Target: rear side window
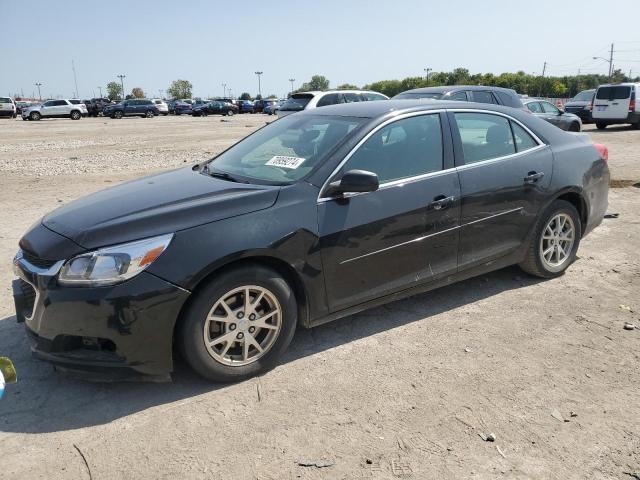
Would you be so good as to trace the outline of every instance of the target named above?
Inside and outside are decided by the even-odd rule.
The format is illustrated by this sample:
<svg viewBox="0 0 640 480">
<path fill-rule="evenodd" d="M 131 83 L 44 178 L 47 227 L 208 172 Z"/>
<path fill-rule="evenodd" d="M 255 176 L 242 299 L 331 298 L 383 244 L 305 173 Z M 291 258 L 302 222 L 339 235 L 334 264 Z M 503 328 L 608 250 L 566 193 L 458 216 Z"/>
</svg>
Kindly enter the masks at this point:
<svg viewBox="0 0 640 480">
<path fill-rule="evenodd" d="M 337 104 L 345 102 L 341 94 L 335 93 L 331 93 L 333 94 L 328 94 L 323 96 L 318 102 L 316 106 L 319 107 Z"/>
<path fill-rule="evenodd" d="M 376 173 L 381 183 L 417 176 L 428 173 L 443 170 L 443 158 L 442 135 L 439 114 L 431 114 L 407 118 L 391 123 L 375 133 L 363 143 L 347 162 L 343 170 L 360 169 Z"/>
<path fill-rule="evenodd" d="M 64 100 L 57 100 L 52 104 L 55 106 L 64 106 L 68 105 L 66 101 Z"/>
<path fill-rule="evenodd" d="M 465 165 L 501 157 L 517 153 L 508 119 L 497 115 L 480 113 L 461 113 L 455 113 L 455 117 L 462 143 Z"/>
<path fill-rule="evenodd" d="M 344 98 L 346 103 L 350 103 L 363 101 L 359 93 L 344 93 Z"/>
<path fill-rule="evenodd" d="M 488 91 L 473 91 L 472 93 L 473 97 L 473 101 L 478 103 L 497 104 L 497 102 L 492 93 Z"/>
<path fill-rule="evenodd" d="M 612 86 L 608 87 L 600 87 L 597 92 L 596 98 L 602 100 L 611 100 L 628 99 L 631 94 L 631 87 L 627 86 Z"/>
<path fill-rule="evenodd" d="M 468 99 L 467 95 L 465 91 L 460 91 L 458 92 L 453 93 L 450 95 L 450 99 L 456 101 L 468 101 Z"/>
</svg>

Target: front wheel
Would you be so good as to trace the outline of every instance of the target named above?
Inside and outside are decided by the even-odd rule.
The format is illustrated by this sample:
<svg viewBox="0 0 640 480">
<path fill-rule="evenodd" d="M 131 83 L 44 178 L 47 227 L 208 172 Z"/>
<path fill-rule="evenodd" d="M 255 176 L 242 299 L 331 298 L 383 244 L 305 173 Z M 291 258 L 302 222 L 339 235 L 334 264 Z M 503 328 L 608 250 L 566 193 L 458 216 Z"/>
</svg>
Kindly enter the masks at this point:
<svg viewBox="0 0 640 480">
<path fill-rule="evenodd" d="M 581 131 L 580 124 L 576 122 L 575 122 L 570 125 L 569 130 L 571 132 L 579 132 Z"/>
<path fill-rule="evenodd" d="M 73 111 L 72 113 L 71 111 L 70 118 L 73 120 L 79 120 L 81 117 L 81 113 L 77 111 Z"/>
<path fill-rule="evenodd" d="M 228 116 L 232 116 L 234 115 L 234 111 L 232 110 L 228 110 L 226 114 Z"/>
<path fill-rule="evenodd" d="M 287 283 L 276 271 L 257 265 L 229 270 L 201 288 L 186 312 L 178 331 L 178 343 L 185 359 L 196 372 L 209 380 L 222 382 L 239 381 L 262 373 L 274 367 L 292 339 L 297 324 L 297 305 L 295 296 Z"/>
<path fill-rule="evenodd" d="M 556 200 L 544 213 L 538 220 L 524 260 L 520 265 L 523 270 L 532 275 L 544 278 L 552 278 L 562 275 L 575 259 L 582 233 L 581 223 L 579 213 L 571 203 L 563 200 Z"/>
<path fill-rule="evenodd" d="M 32 120 L 37 121 L 41 119 L 41 114 L 38 112 L 32 112 L 29 117 Z"/>
<path fill-rule="evenodd" d="M 148 118 L 153 118 L 154 114 L 152 111 L 147 111 L 145 115 L 147 119 Z"/>
<path fill-rule="evenodd" d="M 118 110 L 113 113 L 113 117 L 111 118 L 120 119 L 123 117 L 123 112 Z"/>
<path fill-rule="evenodd" d="M 607 126 L 607 124 L 605 123 L 600 122 L 596 122 L 596 126 L 598 130 L 604 130 Z"/>
</svg>

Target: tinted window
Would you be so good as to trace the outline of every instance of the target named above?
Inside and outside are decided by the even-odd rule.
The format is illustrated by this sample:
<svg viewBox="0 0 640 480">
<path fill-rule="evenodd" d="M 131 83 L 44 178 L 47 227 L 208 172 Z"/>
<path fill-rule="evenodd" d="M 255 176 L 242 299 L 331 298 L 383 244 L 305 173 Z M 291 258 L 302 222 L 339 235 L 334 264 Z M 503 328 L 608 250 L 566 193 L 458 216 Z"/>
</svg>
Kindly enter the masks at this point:
<svg viewBox="0 0 640 480">
<path fill-rule="evenodd" d="M 386 100 L 387 99 L 384 95 L 376 93 L 369 92 L 365 92 L 361 95 L 368 101 Z"/>
<path fill-rule="evenodd" d="M 631 92 L 631 88 L 628 86 L 614 86 L 610 87 L 600 87 L 597 92 L 596 99 L 607 100 L 626 99 L 630 97 Z"/>
<path fill-rule="evenodd" d="M 443 169 L 442 137 L 439 114 L 432 114 L 406 118 L 392 123 L 376 132 L 363 144 L 357 150 L 343 167 L 343 171 L 358 169 L 374 172 L 378 175 L 380 183 L 411 177 Z"/>
<path fill-rule="evenodd" d="M 342 94 L 336 93 L 331 93 L 333 94 L 328 94 L 323 96 L 318 102 L 316 106 L 319 107 L 331 105 L 340 103 L 344 103 L 344 98 L 343 100 Z"/>
<path fill-rule="evenodd" d="M 520 152 L 536 147 L 538 145 L 531 135 L 519 125 L 515 122 L 511 122 L 511 126 L 513 131 L 517 151 Z"/>
<path fill-rule="evenodd" d="M 4 97 L 0 97 L 0 103 L 12 103 L 10 98 Z"/>
<path fill-rule="evenodd" d="M 52 104 L 55 106 L 66 106 L 67 104 L 68 103 L 64 100 L 57 100 Z"/>
<path fill-rule="evenodd" d="M 473 91 L 472 93 L 474 102 L 481 103 L 496 104 L 497 102 L 491 92 L 487 91 Z"/>
<path fill-rule="evenodd" d="M 362 101 L 360 94 L 356 93 L 344 93 L 344 98 L 346 103 L 358 102 Z"/>
<path fill-rule="evenodd" d="M 282 111 L 302 111 L 313 97 L 313 94 L 294 94 L 284 103 L 280 109 Z"/>
<path fill-rule="evenodd" d="M 50 107 L 55 105 L 56 104 L 55 101 L 48 101 L 43 104 L 44 107 Z"/>
<path fill-rule="evenodd" d="M 209 168 L 254 179 L 283 183 L 290 183 L 303 177 L 318 163 L 322 161 L 327 153 L 366 120 L 359 118 L 316 115 L 297 118 L 295 114 L 280 119 L 259 130 L 226 151 L 212 161 Z"/>
<path fill-rule="evenodd" d="M 509 122 L 506 118 L 492 114 L 474 113 L 455 113 L 455 117 L 462 141 L 465 164 L 468 164 L 514 154 L 515 148 Z"/>
<path fill-rule="evenodd" d="M 74 100 L 70 100 L 71 105 L 72 104 L 76 104 L 75 105 L 82 103 L 80 102 L 82 101 L 78 100 L 72 99 Z"/>
<path fill-rule="evenodd" d="M 531 103 L 527 103 L 526 106 L 531 112 L 536 113 L 542 113 L 542 108 L 539 102 L 529 102 Z"/>
<path fill-rule="evenodd" d="M 465 91 L 461 91 L 450 94 L 450 98 L 451 100 L 460 101 L 466 101 L 468 100 L 467 95 Z"/>
</svg>

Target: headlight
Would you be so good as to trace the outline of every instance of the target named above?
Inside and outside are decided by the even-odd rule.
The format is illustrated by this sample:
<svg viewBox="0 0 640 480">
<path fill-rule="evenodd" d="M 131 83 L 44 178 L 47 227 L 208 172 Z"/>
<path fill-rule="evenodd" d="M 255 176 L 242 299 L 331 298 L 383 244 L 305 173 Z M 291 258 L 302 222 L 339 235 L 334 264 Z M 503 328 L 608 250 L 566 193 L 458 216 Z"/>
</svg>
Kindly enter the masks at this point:
<svg viewBox="0 0 640 480">
<path fill-rule="evenodd" d="M 133 277 L 143 271 L 159 257 L 168 246 L 173 237 L 173 233 L 143 240 L 105 248 L 77 256 L 64 263 L 59 275 L 59 283 L 73 285 L 111 285 L 122 282 Z"/>
</svg>

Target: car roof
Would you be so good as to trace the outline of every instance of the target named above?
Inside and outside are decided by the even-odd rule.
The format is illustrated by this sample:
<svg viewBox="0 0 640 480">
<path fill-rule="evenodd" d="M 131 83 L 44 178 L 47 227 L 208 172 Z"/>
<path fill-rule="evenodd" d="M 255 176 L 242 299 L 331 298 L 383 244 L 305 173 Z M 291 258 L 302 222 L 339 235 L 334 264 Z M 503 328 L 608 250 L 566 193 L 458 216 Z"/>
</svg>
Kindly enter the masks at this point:
<svg viewBox="0 0 640 480">
<path fill-rule="evenodd" d="M 474 91 L 483 90 L 494 90 L 507 92 L 512 94 L 516 92 L 512 89 L 500 87 L 493 86 L 475 85 L 452 85 L 450 86 L 426 87 L 413 89 L 404 91 L 399 93 L 440 93 L 447 92 L 455 90 L 470 90 Z"/>
</svg>

